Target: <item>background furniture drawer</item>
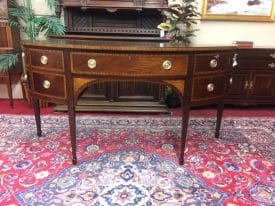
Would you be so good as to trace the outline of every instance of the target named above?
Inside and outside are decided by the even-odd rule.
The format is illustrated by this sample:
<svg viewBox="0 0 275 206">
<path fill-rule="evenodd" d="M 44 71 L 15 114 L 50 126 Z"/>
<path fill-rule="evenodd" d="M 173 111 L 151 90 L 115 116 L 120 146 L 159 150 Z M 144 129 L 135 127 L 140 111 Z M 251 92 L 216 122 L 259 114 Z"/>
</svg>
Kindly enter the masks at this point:
<svg viewBox="0 0 275 206">
<path fill-rule="evenodd" d="M 235 69 L 242 69 L 249 70 L 253 69 L 260 70 L 275 71 L 275 58 L 273 61 L 269 61 L 250 59 L 243 59 L 239 61 L 237 67 L 236 65 Z"/>
<path fill-rule="evenodd" d="M 275 50 L 262 50 L 253 49 L 255 50 L 249 49 L 244 49 L 240 51 L 237 51 L 237 59 L 242 59 L 242 60 L 246 59 L 251 60 L 258 60 L 262 61 L 265 60 L 270 61 L 275 60 Z"/>
<path fill-rule="evenodd" d="M 33 49 L 29 49 L 30 61 L 30 65 L 33 67 L 37 67 L 46 69 L 51 70 L 64 70 L 63 53 L 62 51 L 55 50 L 51 50 Z"/>
<path fill-rule="evenodd" d="M 139 55 L 131 54 L 115 54 L 89 53 L 71 52 L 72 72 L 77 73 L 99 75 L 103 75 L 110 74 L 122 76 L 124 75 L 141 76 L 152 76 L 152 74 L 162 76 L 182 76 L 186 75 L 187 69 L 188 55 L 147 55 L 137 54 Z"/>
<path fill-rule="evenodd" d="M 196 101 L 203 100 L 209 100 L 221 97 L 223 94 L 224 90 L 225 76 L 223 75 L 221 76 L 202 77 L 198 77 L 194 78 L 193 82 L 193 86 L 191 99 Z"/>
<path fill-rule="evenodd" d="M 195 55 L 195 64 L 194 73 L 196 74 L 203 73 L 207 73 L 211 72 L 215 73 L 219 72 L 224 71 L 225 68 L 227 68 L 229 63 L 230 63 L 230 59 L 228 55 L 223 53 L 215 53 L 211 54 L 207 53 L 209 54 L 199 54 Z"/>
<path fill-rule="evenodd" d="M 32 84 L 33 89 L 35 93 L 37 93 L 41 95 L 52 97 L 65 99 L 66 98 L 65 83 L 65 77 L 64 75 L 52 74 L 47 74 L 43 73 L 33 72 L 31 76 Z"/>
</svg>

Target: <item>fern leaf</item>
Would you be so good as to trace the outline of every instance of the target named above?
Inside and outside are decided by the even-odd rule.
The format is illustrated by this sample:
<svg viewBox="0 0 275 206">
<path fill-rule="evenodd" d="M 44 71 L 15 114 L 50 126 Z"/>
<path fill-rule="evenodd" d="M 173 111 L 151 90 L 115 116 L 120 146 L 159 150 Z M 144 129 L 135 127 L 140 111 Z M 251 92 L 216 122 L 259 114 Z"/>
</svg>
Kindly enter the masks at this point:
<svg viewBox="0 0 275 206">
<path fill-rule="evenodd" d="M 11 68 L 18 62 L 18 58 L 19 54 L 13 54 L 10 53 L 6 54 L 1 54 L 0 57 L 0 72 L 3 72 Z"/>
</svg>

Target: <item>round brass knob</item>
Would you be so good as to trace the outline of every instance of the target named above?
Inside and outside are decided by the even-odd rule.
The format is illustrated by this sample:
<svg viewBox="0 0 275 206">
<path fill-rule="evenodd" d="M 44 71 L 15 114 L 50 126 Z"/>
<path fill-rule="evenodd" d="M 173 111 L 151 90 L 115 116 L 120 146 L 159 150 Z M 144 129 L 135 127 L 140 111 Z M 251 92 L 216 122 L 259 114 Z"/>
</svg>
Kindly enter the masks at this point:
<svg viewBox="0 0 275 206">
<path fill-rule="evenodd" d="M 170 70 L 172 68 L 172 64 L 170 60 L 165 60 L 162 65 L 163 67 L 163 69 L 168 70 Z"/>
<path fill-rule="evenodd" d="M 275 64 L 273 63 L 268 64 L 269 67 L 273 69 L 274 67 L 275 69 Z"/>
<path fill-rule="evenodd" d="M 97 65 L 96 62 L 96 60 L 94 59 L 89 59 L 87 63 L 88 67 L 91 69 L 95 69 Z"/>
<path fill-rule="evenodd" d="M 48 57 L 43 55 L 42 57 L 41 55 L 40 62 L 45 65 L 48 63 Z"/>
<path fill-rule="evenodd" d="M 213 83 L 209 83 L 207 86 L 207 91 L 210 92 L 214 91 L 214 84 Z"/>
<path fill-rule="evenodd" d="M 51 84 L 50 81 L 46 80 L 43 81 L 43 86 L 45 89 L 49 89 Z"/>
<path fill-rule="evenodd" d="M 210 67 L 213 68 L 217 67 L 218 63 L 217 59 L 212 59 L 209 63 Z"/>
<path fill-rule="evenodd" d="M 270 58 L 271 57 L 275 59 L 275 53 L 271 53 L 273 54 L 270 54 Z"/>
</svg>

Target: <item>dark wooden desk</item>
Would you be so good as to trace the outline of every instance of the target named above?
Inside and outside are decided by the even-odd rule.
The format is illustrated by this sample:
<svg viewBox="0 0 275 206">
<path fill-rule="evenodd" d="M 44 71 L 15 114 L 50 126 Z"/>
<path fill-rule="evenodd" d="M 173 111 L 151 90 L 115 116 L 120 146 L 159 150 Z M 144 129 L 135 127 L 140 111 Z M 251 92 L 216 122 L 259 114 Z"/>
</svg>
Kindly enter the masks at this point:
<svg viewBox="0 0 275 206">
<path fill-rule="evenodd" d="M 112 41 L 100 40 L 95 41 L 91 40 L 87 41 L 71 40 L 51 40 L 47 41 L 23 42 L 28 82 L 33 100 L 37 130 L 37 135 L 41 135 L 40 109 L 38 102 L 39 99 L 57 103 L 67 104 L 68 108 L 70 130 L 72 151 L 72 160 L 73 164 L 77 164 L 76 143 L 76 134 L 75 107 L 78 99 L 84 89 L 89 85 L 100 82 L 118 80 L 129 80 L 150 82 L 167 85 L 174 89 L 179 94 L 182 105 L 182 127 L 180 151 L 179 163 L 184 164 L 184 154 L 190 107 L 198 105 L 217 104 L 217 117 L 216 132 L 215 136 L 219 137 L 219 132 L 223 110 L 224 98 L 227 88 L 227 83 L 229 79 L 229 72 L 231 67 L 234 47 L 228 46 L 201 46 L 197 45 L 188 47 L 180 46 L 174 46 L 167 43 L 151 42 Z"/>
</svg>

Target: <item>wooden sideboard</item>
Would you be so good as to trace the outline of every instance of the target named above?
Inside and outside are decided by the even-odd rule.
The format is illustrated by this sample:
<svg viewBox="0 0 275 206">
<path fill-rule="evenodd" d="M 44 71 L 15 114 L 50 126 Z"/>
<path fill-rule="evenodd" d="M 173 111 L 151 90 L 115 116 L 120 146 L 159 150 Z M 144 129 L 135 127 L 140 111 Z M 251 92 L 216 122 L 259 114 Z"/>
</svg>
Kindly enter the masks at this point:
<svg viewBox="0 0 275 206">
<path fill-rule="evenodd" d="M 179 94 L 182 105 L 182 127 L 179 163 L 183 165 L 184 159 L 184 154 L 189 115 L 190 108 L 195 105 L 217 104 L 217 117 L 216 132 L 215 136 L 218 138 L 222 115 L 225 95 L 227 88 L 234 50 L 233 46 L 202 46 L 196 45 L 188 47 L 180 46 L 174 46 L 167 43 L 151 42 L 107 41 L 99 40 L 95 41 L 65 40 L 57 40 L 27 42 L 23 42 L 28 83 L 33 101 L 34 108 L 37 127 L 37 135 L 41 135 L 40 111 L 38 100 L 44 100 L 56 103 L 66 104 L 68 108 L 69 121 L 72 151 L 72 160 L 73 164 L 77 164 L 76 145 L 76 133 L 75 110 L 78 98 L 84 89 L 93 84 L 101 82 L 128 80 L 138 82 L 148 82 L 159 84 L 167 85 L 172 88 Z"/>
<path fill-rule="evenodd" d="M 230 81 L 229 90 L 229 94 L 228 98 L 226 102 L 231 104 L 244 105 L 275 104 L 275 48 L 253 47 L 255 48 L 242 48 L 236 50 L 236 61 L 237 65 L 232 69 L 232 75 Z"/>
</svg>

